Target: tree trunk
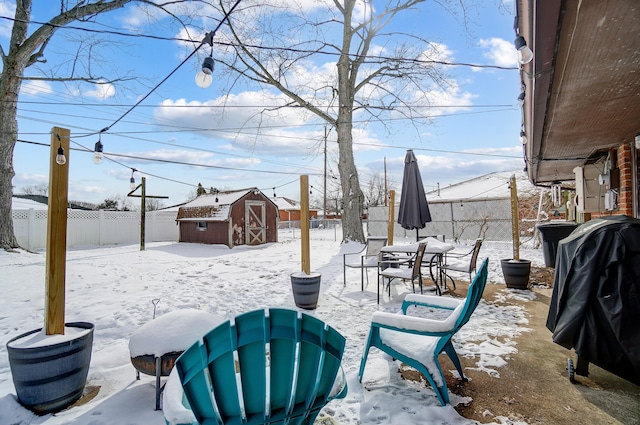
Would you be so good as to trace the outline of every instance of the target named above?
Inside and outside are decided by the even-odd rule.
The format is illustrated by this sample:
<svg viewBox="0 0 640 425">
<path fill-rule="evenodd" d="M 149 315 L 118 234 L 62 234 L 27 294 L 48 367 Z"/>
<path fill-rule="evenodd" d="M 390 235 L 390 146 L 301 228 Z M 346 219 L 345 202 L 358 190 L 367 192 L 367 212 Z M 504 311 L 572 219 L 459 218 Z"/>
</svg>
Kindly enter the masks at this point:
<svg viewBox="0 0 640 425">
<path fill-rule="evenodd" d="M 354 32 L 351 25 L 353 9 L 356 1 L 345 2 L 343 32 L 343 44 L 340 58 L 337 64 L 339 109 L 336 123 L 336 127 L 339 149 L 339 159 L 338 166 L 342 190 L 342 215 L 343 241 L 356 241 L 361 242 L 365 241 L 362 223 L 363 199 L 353 153 L 352 138 L 353 116 L 353 110 L 356 86 L 355 77 L 358 73 L 358 62 L 349 58 L 350 47 Z"/>
<path fill-rule="evenodd" d="M 30 18 L 31 2 L 25 1 L 22 8 L 16 7 L 16 20 L 13 25 L 10 48 L 7 56 L 3 56 L 3 69 L 0 78 L 0 189 L 0 240 L 0 244 L 5 250 L 19 247 L 14 231 L 11 209 L 13 193 L 12 180 L 15 174 L 13 167 L 13 154 L 18 132 L 17 119 L 17 104 L 22 76 L 29 57 L 20 54 L 19 47 L 26 38 L 27 30 L 27 23 Z"/>
<path fill-rule="evenodd" d="M 353 155 L 351 119 L 341 119 L 341 116 L 338 120 L 337 130 L 339 149 L 339 161 L 338 165 L 343 196 L 342 198 L 343 210 L 342 215 L 343 241 L 355 241 L 364 242 L 364 233 L 362 223 L 363 201 L 363 196 L 360 187 L 358 175 Z M 351 115 L 351 108 L 344 108 L 346 114 Z"/>
</svg>

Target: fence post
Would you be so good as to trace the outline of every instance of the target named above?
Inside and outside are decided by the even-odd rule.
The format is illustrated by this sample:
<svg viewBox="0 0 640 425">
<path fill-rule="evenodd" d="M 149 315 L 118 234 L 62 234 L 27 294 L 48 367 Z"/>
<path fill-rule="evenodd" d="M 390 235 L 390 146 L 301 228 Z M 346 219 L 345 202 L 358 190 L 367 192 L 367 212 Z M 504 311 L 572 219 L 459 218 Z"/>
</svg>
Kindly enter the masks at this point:
<svg viewBox="0 0 640 425">
<path fill-rule="evenodd" d="M 29 250 L 33 250 L 34 248 L 34 243 L 33 239 L 35 231 L 35 211 L 32 207 L 28 211 L 28 227 L 27 242 L 27 246 Z"/>
<path fill-rule="evenodd" d="M 98 242 L 99 246 L 103 246 L 103 237 L 105 222 L 105 214 L 104 210 L 99 210 L 99 214 L 98 219 L 99 223 L 99 238 Z"/>
</svg>

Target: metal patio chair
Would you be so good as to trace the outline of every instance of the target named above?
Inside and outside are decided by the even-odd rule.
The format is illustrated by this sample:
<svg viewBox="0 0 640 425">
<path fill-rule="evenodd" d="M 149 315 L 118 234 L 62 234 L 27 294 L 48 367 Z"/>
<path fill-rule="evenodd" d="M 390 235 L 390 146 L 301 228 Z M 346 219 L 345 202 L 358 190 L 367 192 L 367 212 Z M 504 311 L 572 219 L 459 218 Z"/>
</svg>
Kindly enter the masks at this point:
<svg viewBox="0 0 640 425">
<path fill-rule="evenodd" d="M 476 270 L 476 266 L 479 253 L 483 240 L 481 239 L 476 239 L 473 247 L 470 251 L 462 252 L 451 251 L 446 254 L 444 263 L 441 265 L 445 273 L 445 279 L 449 278 L 452 283 L 454 290 L 456 287 L 454 279 L 446 272 L 449 271 L 455 271 L 469 274 L 469 280 L 471 283 L 472 275 Z"/>
<path fill-rule="evenodd" d="M 380 249 L 387 244 L 387 237 L 368 236 L 366 245 L 360 252 L 343 254 L 343 282 L 346 287 L 346 272 L 347 268 L 357 268 L 361 270 L 361 290 L 364 291 L 364 277 L 366 272 L 367 286 L 368 284 L 368 268 L 378 268 L 378 256 Z"/>
<path fill-rule="evenodd" d="M 388 279 L 387 285 L 390 297 L 391 291 L 390 284 L 393 279 L 402 279 L 411 283 L 413 292 L 415 293 L 415 286 L 416 280 L 422 294 L 422 274 L 421 267 L 426 247 L 426 243 L 419 243 L 417 252 L 413 256 L 406 258 L 393 257 L 391 258 L 384 258 L 381 254 L 378 269 L 378 304 L 380 297 L 380 291 L 379 289 L 381 277 L 384 291 L 384 278 Z"/>
</svg>

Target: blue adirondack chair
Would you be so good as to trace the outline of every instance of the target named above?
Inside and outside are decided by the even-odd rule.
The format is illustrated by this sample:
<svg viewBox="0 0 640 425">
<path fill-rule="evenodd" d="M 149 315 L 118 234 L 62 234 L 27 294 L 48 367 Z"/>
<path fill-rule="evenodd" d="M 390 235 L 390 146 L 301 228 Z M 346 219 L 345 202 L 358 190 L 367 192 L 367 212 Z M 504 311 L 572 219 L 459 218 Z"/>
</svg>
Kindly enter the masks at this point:
<svg viewBox="0 0 640 425">
<path fill-rule="evenodd" d="M 241 315 L 216 327 L 184 352 L 176 361 L 176 366 L 186 401 L 185 406 L 193 411 L 198 424 L 311 424 L 324 406 L 332 399 L 345 397 L 347 390 L 346 380 L 340 366 L 346 339 L 334 329 L 314 317 L 293 310 L 279 309 L 253 311 Z"/>
<path fill-rule="evenodd" d="M 402 314 L 396 313 L 377 312 L 373 314 L 372 323 L 359 370 L 359 379 L 362 380 L 369 349 L 375 347 L 419 371 L 425 376 L 442 405 L 449 404 L 449 397 L 445 379 L 438 358 L 439 353 L 445 352 L 453 362 L 462 379 L 466 380 L 463 373 L 460 362 L 451 341 L 454 334 L 467 322 L 481 299 L 487 279 L 488 271 L 488 259 L 485 259 L 470 285 L 465 299 L 415 294 L 408 294 L 402 304 Z M 406 315 L 409 306 L 418 306 L 452 311 L 445 319 L 438 320 Z"/>
</svg>

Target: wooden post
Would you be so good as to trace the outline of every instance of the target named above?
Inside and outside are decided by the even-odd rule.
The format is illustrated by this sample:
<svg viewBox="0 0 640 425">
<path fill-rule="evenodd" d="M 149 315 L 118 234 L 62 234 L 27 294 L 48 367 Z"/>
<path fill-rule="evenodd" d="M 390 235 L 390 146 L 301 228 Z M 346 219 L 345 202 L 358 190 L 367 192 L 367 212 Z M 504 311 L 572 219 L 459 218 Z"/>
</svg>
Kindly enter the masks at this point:
<svg viewBox="0 0 640 425">
<path fill-rule="evenodd" d="M 301 235 L 301 247 L 302 271 L 309 275 L 310 273 L 310 257 L 309 234 L 309 198 L 308 175 L 301 175 L 300 180 L 300 193 L 301 191 L 300 199 L 301 215 L 300 219 Z"/>
<path fill-rule="evenodd" d="M 389 190 L 389 206 L 388 229 L 388 245 L 393 245 L 394 227 L 395 203 L 395 190 Z"/>
<path fill-rule="evenodd" d="M 130 197 L 137 197 L 141 198 L 141 211 L 140 234 L 140 250 L 143 251 L 145 250 L 146 217 L 146 198 L 161 199 L 168 199 L 168 196 L 158 196 L 146 195 L 146 177 L 141 177 L 141 183 L 129 192 L 127 196 Z M 139 188 L 141 188 L 141 195 L 136 195 L 132 194 Z"/>
<path fill-rule="evenodd" d="M 45 331 L 47 335 L 64 334 L 66 253 L 67 229 L 68 181 L 70 154 L 70 130 L 53 126 L 51 133 L 50 168 L 47 225 L 45 285 Z M 61 147 L 66 158 L 66 163 L 61 165 L 56 162 L 56 157 Z"/>
<path fill-rule="evenodd" d="M 143 176 L 141 179 L 142 183 L 141 184 L 141 209 L 140 242 L 140 250 L 143 251 L 145 250 L 145 240 L 146 206 L 146 178 Z"/>
<path fill-rule="evenodd" d="M 516 179 L 515 175 L 512 175 L 509 182 L 511 202 L 512 229 L 513 251 L 513 260 L 520 261 L 519 254 L 520 239 L 519 236 L 519 218 L 518 203 L 517 192 Z"/>
</svg>

